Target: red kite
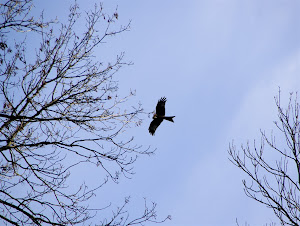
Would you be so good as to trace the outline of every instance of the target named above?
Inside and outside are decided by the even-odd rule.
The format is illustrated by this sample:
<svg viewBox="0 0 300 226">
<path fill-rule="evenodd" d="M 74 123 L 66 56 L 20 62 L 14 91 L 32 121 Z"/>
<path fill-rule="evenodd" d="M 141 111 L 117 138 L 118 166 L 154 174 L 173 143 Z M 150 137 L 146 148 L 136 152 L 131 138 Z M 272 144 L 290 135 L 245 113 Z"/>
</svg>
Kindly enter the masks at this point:
<svg viewBox="0 0 300 226">
<path fill-rule="evenodd" d="M 165 116 L 165 108 L 166 98 L 164 97 L 158 101 L 156 108 L 156 112 L 153 116 L 153 120 L 150 125 L 149 127 L 149 131 L 151 135 L 155 135 L 154 134 L 157 128 L 161 123 L 164 119 L 169 121 L 174 122 L 173 119 L 176 116 Z"/>
</svg>

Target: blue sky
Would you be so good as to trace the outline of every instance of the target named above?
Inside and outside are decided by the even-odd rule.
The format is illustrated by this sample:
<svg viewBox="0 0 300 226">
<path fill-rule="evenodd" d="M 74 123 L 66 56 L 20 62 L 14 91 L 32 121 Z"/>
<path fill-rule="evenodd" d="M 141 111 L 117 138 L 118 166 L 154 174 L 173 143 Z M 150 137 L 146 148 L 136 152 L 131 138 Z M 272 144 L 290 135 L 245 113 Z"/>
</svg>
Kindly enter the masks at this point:
<svg viewBox="0 0 300 226">
<path fill-rule="evenodd" d="M 279 85 L 283 93 L 282 101 L 287 97 L 289 92 L 298 91 L 300 86 L 300 2 L 296 0 L 189 0 L 185 1 L 167 0 L 138 1 L 134 0 L 120 1 L 104 1 L 104 9 L 112 13 L 118 5 L 119 24 L 126 24 L 131 19 L 131 30 L 111 39 L 96 56 L 100 58 L 105 54 L 112 56 L 125 50 L 127 60 L 134 62 L 134 65 L 123 69 L 117 75 L 121 92 L 126 92 L 134 88 L 137 92 L 136 101 L 141 101 L 146 112 L 153 111 L 158 99 L 163 96 L 167 96 L 166 112 L 170 115 L 176 115 L 175 123 L 164 122 L 157 131 L 156 136 L 150 136 L 147 130 L 151 119 L 146 116 L 142 126 L 127 130 L 128 135 L 135 136 L 137 143 L 158 148 L 154 156 L 140 159 L 135 168 L 136 173 L 131 180 L 123 180 L 118 184 L 111 183 L 100 191 L 93 204 L 109 202 L 111 196 L 115 204 L 121 203 L 125 196 L 132 195 L 131 210 L 142 211 L 143 197 L 158 203 L 159 216 L 172 215 L 172 220 L 164 225 L 234 225 L 236 217 L 241 224 L 260 225 L 276 221 L 271 211 L 248 198 L 244 194 L 241 181 L 245 176 L 229 162 L 227 151 L 229 142 L 234 139 L 236 144 L 259 137 L 259 128 L 269 132 L 274 128 L 272 123 L 276 118 L 276 110 L 273 97 L 277 94 Z M 57 3 L 40 2 L 35 10 L 43 9 L 46 16 L 64 19 L 67 14 L 69 1 L 62 2 L 57 0 Z M 95 0 L 77 0 L 83 10 L 93 7 Z M 95 177 L 83 175 L 87 181 L 93 181 Z"/>
</svg>

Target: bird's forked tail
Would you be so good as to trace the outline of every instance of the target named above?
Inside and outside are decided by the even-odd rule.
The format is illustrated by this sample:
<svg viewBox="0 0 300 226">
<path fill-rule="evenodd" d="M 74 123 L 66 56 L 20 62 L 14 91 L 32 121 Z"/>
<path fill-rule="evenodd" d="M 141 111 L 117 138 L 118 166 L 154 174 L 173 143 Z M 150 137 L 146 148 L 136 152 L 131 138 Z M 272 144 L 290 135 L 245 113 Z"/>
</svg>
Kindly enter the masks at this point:
<svg viewBox="0 0 300 226">
<path fill-rule="evenodd" d="M 164 120 L 165 119 L 169 121 L 174 122 L 173 119 L 175 116 L 164 116 Z"/>
</svg>

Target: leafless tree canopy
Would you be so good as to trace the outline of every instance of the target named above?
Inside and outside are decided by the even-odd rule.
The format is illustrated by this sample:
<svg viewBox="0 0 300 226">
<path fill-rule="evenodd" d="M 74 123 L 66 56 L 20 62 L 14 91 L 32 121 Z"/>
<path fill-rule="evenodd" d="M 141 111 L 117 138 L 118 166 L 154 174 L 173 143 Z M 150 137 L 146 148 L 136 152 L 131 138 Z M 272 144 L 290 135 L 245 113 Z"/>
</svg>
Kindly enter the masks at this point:
<svg viewBox="0 0 300 226">
<path fill-rule="evenodd" d="M 126 141 L 122 135 L 129 126 L 141 124 L 141 120 L 138 116 L 143 111 L 140 105 L 130 107 L 125 101 L 135 93 L 130 92 L 128 96 L 118 97 L 118 84 L 115 79 L 115 74 L 122 66 L 130 64 L 123 61 L 124 53 L 117 56 L 114 62 L 99 62 L 93 56 L 93 51 L 111 37 L 129 29 L 129 24 L 116 30 L 112 28 L 118 18 L 117 11 L 110 15 L 104 13 L 100 4 L 81 18 L 77 4 L 71 6 L 67 23 L 60 24 L 56 20 L 44 22 L 43 15 L 36 19 L 30 15 L 33 4 L 33 0 L 10 0 L 5 3 L 0 3 L 0 96 L 0 154 L 0 217 L 5 224 L 23 225 L 27 224 L 46 225 L 61 225 L 81 223 L 93 217 L 95 212 L 89 209 L 87 201 L 94 195 L 94 191 L 111 179 L 117 183 L 120 176 L 131 177 L 132 169 L 138 155 L 144 154 L 149 155 L 152 151 L 133 144 L 133 137 Z M 130 219 L 129 214 L 125 208 L 129 200 L 126 198 L 124 205 L 114 212 L 112 216 L 103 219 L 102 225 L 132 225 L 149 221 L 156 222 L 155 202 L 150 208 L 145 204 L 144 213 L 141 217 Z M 84 183 L 75 190 L 69 187 L 68 180 L 73 168 L 87 164 L 97 166 L 97 175 L 102 176 L 102 181 L 97 188 L 89 188 Z M 76 24 L 85 17 L 85 32 L 79 34 L 76 30 Z M 40 44 L 36 46 L 29 42 L 28 34 L 33 34 L 34 40 Z"/>
<path fill-rule="evenodd" d="M 250 183 L 243 180 L 244 190 L 247 196 L 273 210 L 275 215 L 283 225 L 299 225 L 300 223 L 300 144 L 300 126 L 299 111 L 300 111 L 297 94 L 290 94 L 290 98 L 287 107 L 281 106 L 280 94 L 279 90 L 279 95 L 275 99 L 278 112 L 278 119 L 275 123 L 277 129 L 276 134 L 280 134 L 275 140 L 275 135 L 267 136 L 265 132 L 261 131 L 261 141 L 259 145 L 255 141 L 253 146 L 248 143 L 239 149 L 232 143 L 229 148 L 230 161 L 247 174 L 250 179 Z"/>
</svg>

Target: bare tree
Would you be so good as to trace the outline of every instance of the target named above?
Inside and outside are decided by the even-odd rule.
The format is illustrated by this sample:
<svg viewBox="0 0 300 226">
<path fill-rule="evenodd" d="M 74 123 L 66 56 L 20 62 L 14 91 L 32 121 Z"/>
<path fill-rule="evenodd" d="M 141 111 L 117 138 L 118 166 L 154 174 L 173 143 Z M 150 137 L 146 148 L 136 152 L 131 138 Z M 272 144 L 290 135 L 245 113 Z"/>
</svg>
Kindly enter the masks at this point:
<svg viewBox="0 0 300 226">
<path fill-rule="evenodd" d="M 275 99 L 278 113 L 278 121 L 274 122 L 277 129 L 277 140 L 273 132 L 268 138 L 265 132 L 261 131 L 261 141 L 258 145 L 255 141 L 253 147 L 248 143 L 244 145 L 238 150 L 232 142 L 229 148 L 230 161 L 250 177 L 250 183 L 243 179 L 244 190 L 247 196 L 273 210 L 274 214 L 279 220 L 282 225 L 299 225 L 300 221 L 300 148 L 300 124 L 299 111 L 300 111 L 297 94 L 290 94 L 290 98 L 286 108 L 282 107 L 280 97 L 280 89 L 279 94 Z"/>
<path fill-rule="evenodd" d="M 61 225 L 82 223 L 92 218 L 101 208 L 90 210 L 87 202 L 94 194 L 95 190 L 101 187 L 110 179 L 117 183 L 121 176 L 130 177 L 133 173 L 132 169 L 138 155 L 151 155 L 153 151 L 134 144 L 132 137 L 125 141 L 122 135 L 127 128 L 142 123 L 139 115 L 143 112 L 140 104 L 130 108 L 126 102 L 134 93 L 130 92 L 128 96 L 118 97 L 118 84 L 114 78 L 120 67 L 131 64 L 123 61 L 124 53 L 120 53 L 113 62 L 98 62 L 93 56 L 93 51 L 107 39 L 128 30 L 130 23 L 116 30 L 112 28 L 118 17 L 117 11 L 110 15 L 104 13 L 101 4 L 85 15 L 85 31 L 81 34 L 75 31 L 76 24 L 81 20 L 78 4 L 71 6 L 67 24 L 59 24 L 56 20 L 44 22 L 43 15 L 36 19 L 30 15 L 33 4 L 33 0 L 9 0 L 0 5 L 1 18 L 0 25 L 0 92 L 2 105 L 0 108 L 0 217 L 5 224 L 24 225 L 28 224 L 41 225 Z M 96 188 L 88 189 L 88 185 L 82 184 L 75 190 L 70 188 L 68 179 L 74 168 L 85 164 L 97 166 L 98 171 L 97 175 L 105 175 L 101 184 Z M 152 206 L 145 205 L 144 215 L 131 220 L 125 207 L 128 202 L 127 197 L 125 203 L 111 217 L 103 219 L 102 225 L 130 225 L 148 222 L 161 222 L 156 220 L 155 202 Z M 32 40 L 39 41 L 39 45 L 34 47 Z M 29 34 L 34 34 L 29 44 Z"/>
</svg>

